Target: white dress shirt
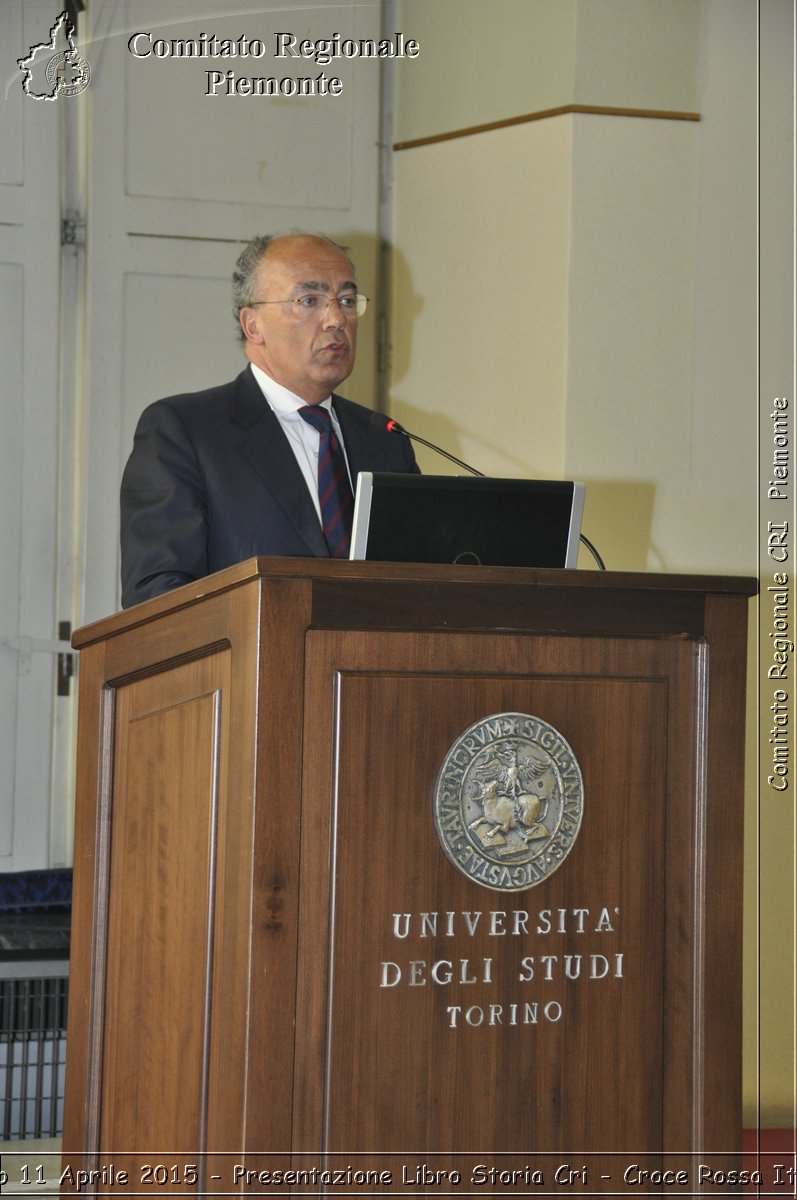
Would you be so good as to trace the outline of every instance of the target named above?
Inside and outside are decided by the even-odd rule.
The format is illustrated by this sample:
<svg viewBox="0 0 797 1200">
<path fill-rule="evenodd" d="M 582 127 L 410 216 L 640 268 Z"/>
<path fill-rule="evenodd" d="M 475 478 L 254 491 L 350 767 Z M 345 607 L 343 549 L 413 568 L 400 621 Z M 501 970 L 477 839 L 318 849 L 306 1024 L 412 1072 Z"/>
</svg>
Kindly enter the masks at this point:
<svg viewBox="0 0 797 1200">
<path fill-rule="evenodd" d="M 320 433 L 299 415 L 299 409 L 307 406 L 305 401 L 275 381 L 255 364 L 250 364 L 253 374 L 287 438 L 306 483 L 322 525 L 317 479 Z M 334 430 L 346 457 L 345 445 L 340 426 L 333 408 L 330 396 L 319 405 L 330 413 Z"/>
</svg>

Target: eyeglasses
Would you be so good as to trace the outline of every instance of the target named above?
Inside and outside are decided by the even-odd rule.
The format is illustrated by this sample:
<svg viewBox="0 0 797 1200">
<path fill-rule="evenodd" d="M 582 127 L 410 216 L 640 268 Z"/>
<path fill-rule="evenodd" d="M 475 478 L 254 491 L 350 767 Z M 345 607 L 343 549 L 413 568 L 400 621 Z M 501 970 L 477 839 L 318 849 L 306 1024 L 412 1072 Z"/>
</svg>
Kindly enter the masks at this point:
<svg viewBox="0 0 797 1200">
<path fill-rule="evenodd" d="M 289 304 L 295 306 L 293 312 L 300 319 L 304 320 L 321 313 L 326 314 L 333 303 L 338 305 L 340 312 L 347 317 L 362 317 L 366 311 L 368 303 L 368 297 L 358 293 L 346 293 L 339 296 L 327 296 L 315 293 L 309 293 L 293 299 L 266 301 L 267 300 L 250 301 L 246 307 L 251 307 L 269 304 Z"/>
</svg>

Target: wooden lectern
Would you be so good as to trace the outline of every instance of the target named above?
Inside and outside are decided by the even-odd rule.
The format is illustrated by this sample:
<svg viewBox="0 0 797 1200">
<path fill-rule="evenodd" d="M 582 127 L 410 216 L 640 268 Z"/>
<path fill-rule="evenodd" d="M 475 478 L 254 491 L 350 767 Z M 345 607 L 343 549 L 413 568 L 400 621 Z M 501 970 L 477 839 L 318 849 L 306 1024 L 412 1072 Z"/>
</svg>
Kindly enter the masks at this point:
<svg viewBox="0 0 797 1200">
<path fill-rule="evenodd" d="M 741 934 L 744 706 L 747 606 L 756 584 L 744 579 L 255 559 L 83 629 L 73 639 L 81 654 L 73 938 L 64 1147 L 65 1192 L 217 1194 L 333 1194 L 344 1189 L 362 1194 L 659 1190 L 659 1171 L 686 1171 L 696 1192 L 698 1163 L 732 1164 L 741 1136 Z M 581 778 L 580 813 L 559 850 L 552 841 L 531 887 L 513 865 L 486 870 L 479 861 L 514 864 L 546 842 L 562 745 L 571 749 Z M 470 809 L 453 835 L 439 804 L 446 763 L 459 763 Z M 552 732 L 537 748 L 511 739 L 526 721 Z"/>
</svg>

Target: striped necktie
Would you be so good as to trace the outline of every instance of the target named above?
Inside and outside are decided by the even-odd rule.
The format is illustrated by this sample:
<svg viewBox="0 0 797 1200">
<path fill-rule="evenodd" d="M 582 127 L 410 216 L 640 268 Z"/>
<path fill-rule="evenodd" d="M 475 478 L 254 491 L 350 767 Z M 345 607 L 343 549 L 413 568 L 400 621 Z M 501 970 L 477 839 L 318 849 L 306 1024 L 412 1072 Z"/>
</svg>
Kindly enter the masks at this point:
<svg viewBox="0 0 797 1200">
<path fill-rule="evenodd" d="M 342 448 L 332 426 L 331 414 L 320 405 L 302 408 L 298 410 L 302 418 L 320 433 L 318 463 L 318 490 L 324 534 L 332 557 L 348 557 L 351 537 L 353 498 L 345 459 Z"/>
</svg>

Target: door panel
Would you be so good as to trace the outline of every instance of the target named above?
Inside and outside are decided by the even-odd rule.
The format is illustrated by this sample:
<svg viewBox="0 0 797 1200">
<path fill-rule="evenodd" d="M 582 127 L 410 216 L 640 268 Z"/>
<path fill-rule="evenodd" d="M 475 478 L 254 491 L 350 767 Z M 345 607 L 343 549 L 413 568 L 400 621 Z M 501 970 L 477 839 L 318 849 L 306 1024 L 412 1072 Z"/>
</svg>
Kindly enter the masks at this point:
<svg viewBox="0 0 797 1200">
<path fill-rule="evenodd" d="M 304 58 L 274 58 L 274 32 L 290 31 L 299 38 L 378 36 L 380 6 L 307 6 L 298 2 L 246 12 L 231 0 L 189 6 L 177 2 L 120 4 L 102 0 L 91 5 L 92 40 L 86 53 L 92 63 L 88 259 L 88 310 L 91 329 L 86 436 L 85 620 L 101 617 L 118 608 L 118 486 L 138 416 L 147 403 L 165 395 L 212 386 L 232 377 L 245 365 L 230 312 L 229 279 L 242 242 L 255 234 L 301 228 L 318 229 L 350 246 L 365 291 L 374 295 L 378 257 L 379 60 L 338 60 L 326 67 Z M 208 94 L 207 71 L 234 71 L 236 77 L 316 78 L 323 71 L 344 81 L 341 96 L 302 97 Z M 259 40 L 266 51 L 260 57 L 198 58 L 163 56 L 160 47 L 201 37 Z M 357 370 L 345 390 L 353 398 L 373 401 L 375 322 L 364 327 Z M 132 35 L 140 56 L 128 49 Z"/>
<path fill-rule="evenodd" d="M 58 614 L 54 584 L 58 522 L 57 502 L 60 393 L 59 284 L 61 252 L 59 241 L 59 161 L 60 117 L 57 105 L 25 97 L 19 75 L 7 79 L 0 126 L 0 361 L 2 365 L 0 464 L 0 555 L 0 836 L 0 872 L 63 864 L 70 850 L 65 832 L 71 792 L 67 761 L 50 739 L 58 702 L 69 708 L 68 698 L 55 698 L 55 664 L 58 651 Z M 10 0 L 0 8 L 0 44 L 13 48 L 13 59 L 26 55 L 30 46 L 45 40 L 59 10 L 53 2 Z"/>
</svg>

